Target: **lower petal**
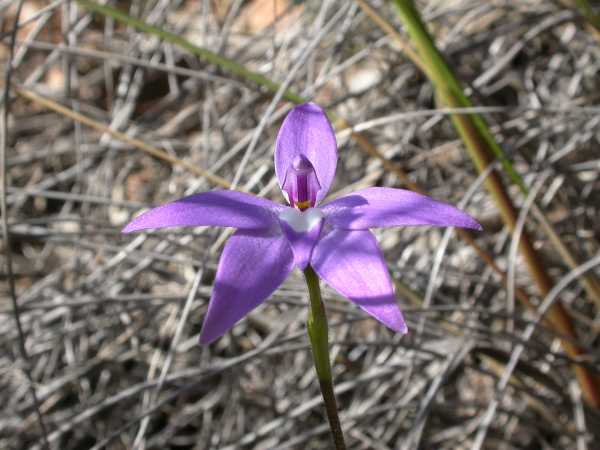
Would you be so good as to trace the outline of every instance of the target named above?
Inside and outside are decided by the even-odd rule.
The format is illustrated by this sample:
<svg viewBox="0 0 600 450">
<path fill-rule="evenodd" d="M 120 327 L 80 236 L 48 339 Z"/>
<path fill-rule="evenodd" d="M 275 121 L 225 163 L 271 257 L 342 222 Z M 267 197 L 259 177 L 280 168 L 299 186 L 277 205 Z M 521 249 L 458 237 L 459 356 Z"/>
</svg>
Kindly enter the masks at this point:
<svg viewBox="0 0 600 450">
<path fill-rule="evenodd" d="M 232 327 L 243 317 L 268 297 L 281 285 L 293 268 L 294 258 L 292 251 L 284 235 L 274 235 L 258 231 L 244 231 L 238 230 L 228 239 L 220 259 L 211 298 L 200 336 L 200 342 L 204 344 L 209 343 L 220 337 Z"/>
<path fill-rule="evenodd" d="M 350 231 L 335 229 L 320 240 L 314 249 L 311 261 L 311 265 L 320 277 L 329 285 L 341 294 L 352 301 L 369 314 L 379 321 L 393 330 L 403 334 L 407 332 L 407 328 L 401 312 L 396 302 L 392 281 L 381 252 L 373 234 L 369 231 Z"/>
</svg>

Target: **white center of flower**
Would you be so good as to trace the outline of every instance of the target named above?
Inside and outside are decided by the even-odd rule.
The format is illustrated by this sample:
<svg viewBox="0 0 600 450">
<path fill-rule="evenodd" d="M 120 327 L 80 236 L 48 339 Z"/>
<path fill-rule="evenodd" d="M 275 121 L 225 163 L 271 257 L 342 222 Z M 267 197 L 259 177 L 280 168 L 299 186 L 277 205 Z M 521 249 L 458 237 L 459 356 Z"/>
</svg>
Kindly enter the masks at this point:
<svg viewBox="0 0 600 450">
<path fill-rule="evenodd" d="M 320 223 L 324 216 L 323 212 L 318 208 L 310 208 L 302 211 L 292 208 L 286 208 L 279 214 L 279 218 L 286 223 L 296 232 L 300 233 L 309 231 Z"/>
</svg>

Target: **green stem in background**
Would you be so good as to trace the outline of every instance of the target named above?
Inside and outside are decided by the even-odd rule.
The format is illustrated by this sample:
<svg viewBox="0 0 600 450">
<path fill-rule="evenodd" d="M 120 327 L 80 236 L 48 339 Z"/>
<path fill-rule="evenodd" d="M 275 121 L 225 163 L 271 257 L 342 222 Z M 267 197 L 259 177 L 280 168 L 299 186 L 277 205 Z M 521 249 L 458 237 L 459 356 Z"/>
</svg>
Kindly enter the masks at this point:
<svg viewBox="0 0 600 450">
<path fill-rule="evenodd" d="M 428 70 L 426 74 L 431 80 L 437 89 L 437 93 L 447 106 L 453 108 L 468 108 L 474 105 L 464 93 L 460 83 L 441 55 L 424 25 L 417 10 L 411 0 L 395 0 L 396 5 L 402 19 L 411 37 L 415 43 L 417 50 Z M 494 155 L 501 163 L 504 169 L 514 183 L 519 186 L 523 193 L 527 194 L 528 190 L 522 178 L 514 168 L 512 164 L 494 138 L 482 117 L 476 113 L 467 115 L 452 115 L 453 119 L 460 118 L 466 118 L 471 121 L 477 132 Z M 480 156 L 472 155 L 478 167 L 487 166 Z"/>
<path fill-rule="evenodd" d="M 327 413 L 329 423 L 336 450 L 345 450 L 346 448 L 338 414 L 337 405 L 334 392 L 329 354 L 328 331 L 327 318 L 321 296 L 318 276 L 309 265 L 304 271 L 305 277 L 309 292 L 310 306 L 307 324 L 307 328 L 312 350 L 316 370 Z"/>
<path fill-rule="evenodd" d="M 458 80 L 435 45 L 412 0 L 395 0 L 398 12 L 423 62 L 427 68 L 426 74 L 434 86 L 439 100 L 452 108 L 473 106 L 466 96 Z M 495 140 L 483 118 L 475 114 L 455 115 L 451 118 L 469 154 L 479 172 L 484 171 L 493 161 L 494 157 L 499 159 L 506 172 L 524 194 L 528 191 L 522 179 L 505 156 L 501 148 Z M 564 338 L 561 342 L 567 354 L 574 359 L 578 359 L 585 354 L 584 350 L 575 344 L 576 338 L 575 328 L 568 313 L 560 302 L 556 302 L 548 311 L 547 318 Z M 542 296 L 546 296 L 554 285 L 539 257 L 527 232 L 523 230 L 519 247 L 533 279 L 536 283 Z M 491 194 L 507 227 L 512 231 L 517 221 L 517 211 L 497 172 L 493 170 L 484 183 Z M 600 409 L 600 385 L 594 375 L 582 365 L 574 364 L 573 369 L 587 403 L 596 409 Z"/>
<path fill-rule="evenodd" d="M 574 0 L 581 13 L 592 26 L 598 30 L 600 30 L 600 14 L 595 13 L 593 9 L 587 0 Z"/>
<path fill-rule="evenodd" d="M 76 0 L 78 4 L 90 11 L 96 12 L 125 24 L 146 33 L 156 36 L 164 41 L 179 46 L 202 59 L 234 74 L 264 87 L 272 92 L 276 92 L 281 85 L 264 76 L 256 72 L 250 70 L 235 61 L 193 44 L 184 38 L 176 34 L 146 23 L 142 20 L 131 16 L 113 7 L 99 4 L 89 0 Z M 297 104 L 305 101 L 302 97 L 288 90 L 283 94 L 283 98 Z"/>
<path fill-rule="evenodd" d="M 435 86 L 438 100 L 449 108 L 468 108 L 474 106 L 464 92 L 459 81 L 440 53 L 414 5 L 413 0 L 395 0 L 399 14 L 416 46 L 420 59 L 418 65 Z M 524 196 L 529 195 L 529 190 L 520 174 L 516 171 L 491 132 L 484 118 L 478 114 L 453 114 L 452 120 L 472 160 L 481 174 L 496 157 L 501 162 L 505 172 L 519 188 Z M 516 221 L 516 209 L 495 170 L 486 181 L 486 186 L 494 199 L 506 224 L 512 230 Z M 556 231 L 538 206 L 534 204 L 532 211 L 544 231 L 557 251 L 572 270 L 580 264 L 569 248 L 565 245 Z M 600 307 L 600 283 L 593 273 L 582 275 L 581 281 L 589 296 Z M 526 244 L 522 247 L 525 258 L 536 257 L 532 247 Z M 538 284 L 551 284 L 550 278 L 534 273 L 534 277 L 538 279 Z M 524 240 L 528 242 L 528 237 L 524 234 Z M 534 272 L 544 271 L 534 269 Z M 583 0 L 579 3 L 587 3 Z"/>
</svg>

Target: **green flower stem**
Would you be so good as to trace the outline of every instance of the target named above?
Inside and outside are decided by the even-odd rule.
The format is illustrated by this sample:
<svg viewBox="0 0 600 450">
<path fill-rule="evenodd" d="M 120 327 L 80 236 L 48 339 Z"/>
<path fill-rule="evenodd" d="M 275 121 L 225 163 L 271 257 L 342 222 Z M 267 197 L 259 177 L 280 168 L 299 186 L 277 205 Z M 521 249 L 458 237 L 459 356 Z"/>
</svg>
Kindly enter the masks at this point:
<svg viewBox="0 0 600 450">
<path fill-rule="evenodd" d="M 207 49 L 195 45 L 181 36 L 158 27 L 149 24 L 140 19 L 131 16 L 111 6 L 99 4 L 93 1 L 87 0 L 76 0 L 78 4 L 90 11 L 99 13 L 146 33 L 156 36 L 165 41 L 178 46 L 188 51 L 203 60 L 216 65 L 229 72 L 248 80 L 252 81 L 272 92 L 277 92 L 280 87 L 279 83 L 277 83 L 262 75 L 247 68 L 231 59 L 222 56 Z M 297 104 L 305 101 L 302 97 L 288 90 L 283 93 L 283 98 Z"/>
<path fill-rule="evenodd" d="M 318 277 L 312 268 L 309 265 L 304 272 L 305 277 L 309 292 L 310 302 L 310 306 L 307 324 L 308 333 L 311 344 L 315 366 L 320 386 L 326 409 L 329 423 L 336 450 L 345 450 L 346 448 L 338 414 L 337 406 L 333 386 L 330 360 L 329 355 L 328 332 L 327 318 L 321 296 Z"/>
</svg>

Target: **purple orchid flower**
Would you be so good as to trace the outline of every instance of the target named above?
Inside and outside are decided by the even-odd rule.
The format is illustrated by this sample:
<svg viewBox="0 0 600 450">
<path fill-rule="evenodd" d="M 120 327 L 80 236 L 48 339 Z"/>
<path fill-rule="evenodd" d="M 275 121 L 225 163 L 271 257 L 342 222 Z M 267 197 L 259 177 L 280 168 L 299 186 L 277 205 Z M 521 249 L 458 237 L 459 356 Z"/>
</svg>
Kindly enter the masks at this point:
<svg viewBox="0 0 600 450">
<path fill-rule="evenodd" d="M 309 264 L 326 283 L 386 326 L 397 332 L 406 333 L 407 327 L 396 301 L 393 284 L 381 251 L 370 228 L 377 227 L 429 225 L 482 229 L 471 216 L 452 206 L 408 190 L 377 187 L 366 188 L 321 205 L 333 181 L 337 162 L 337 149 L 334 131 L 323 110 L 315 104 L 307 103 L 293 108 L 284 121 L 277 138 L 275 152 L 275 171 L 284 195 L 291 207 L 236 191 L 218 190 L 192 195 L 147 211 L 132 221 L 123 229 L 124 233 L 148 229 L 169 227 L 220 226 L 238 228 L 228 240 L 220 259 L 211 298 L 200 336 L 200 343 L 209 343 L 220 337 L 244 316 L 260 304 L 279 287 L 295 267 L 304 270 Z"/>
</svg>

